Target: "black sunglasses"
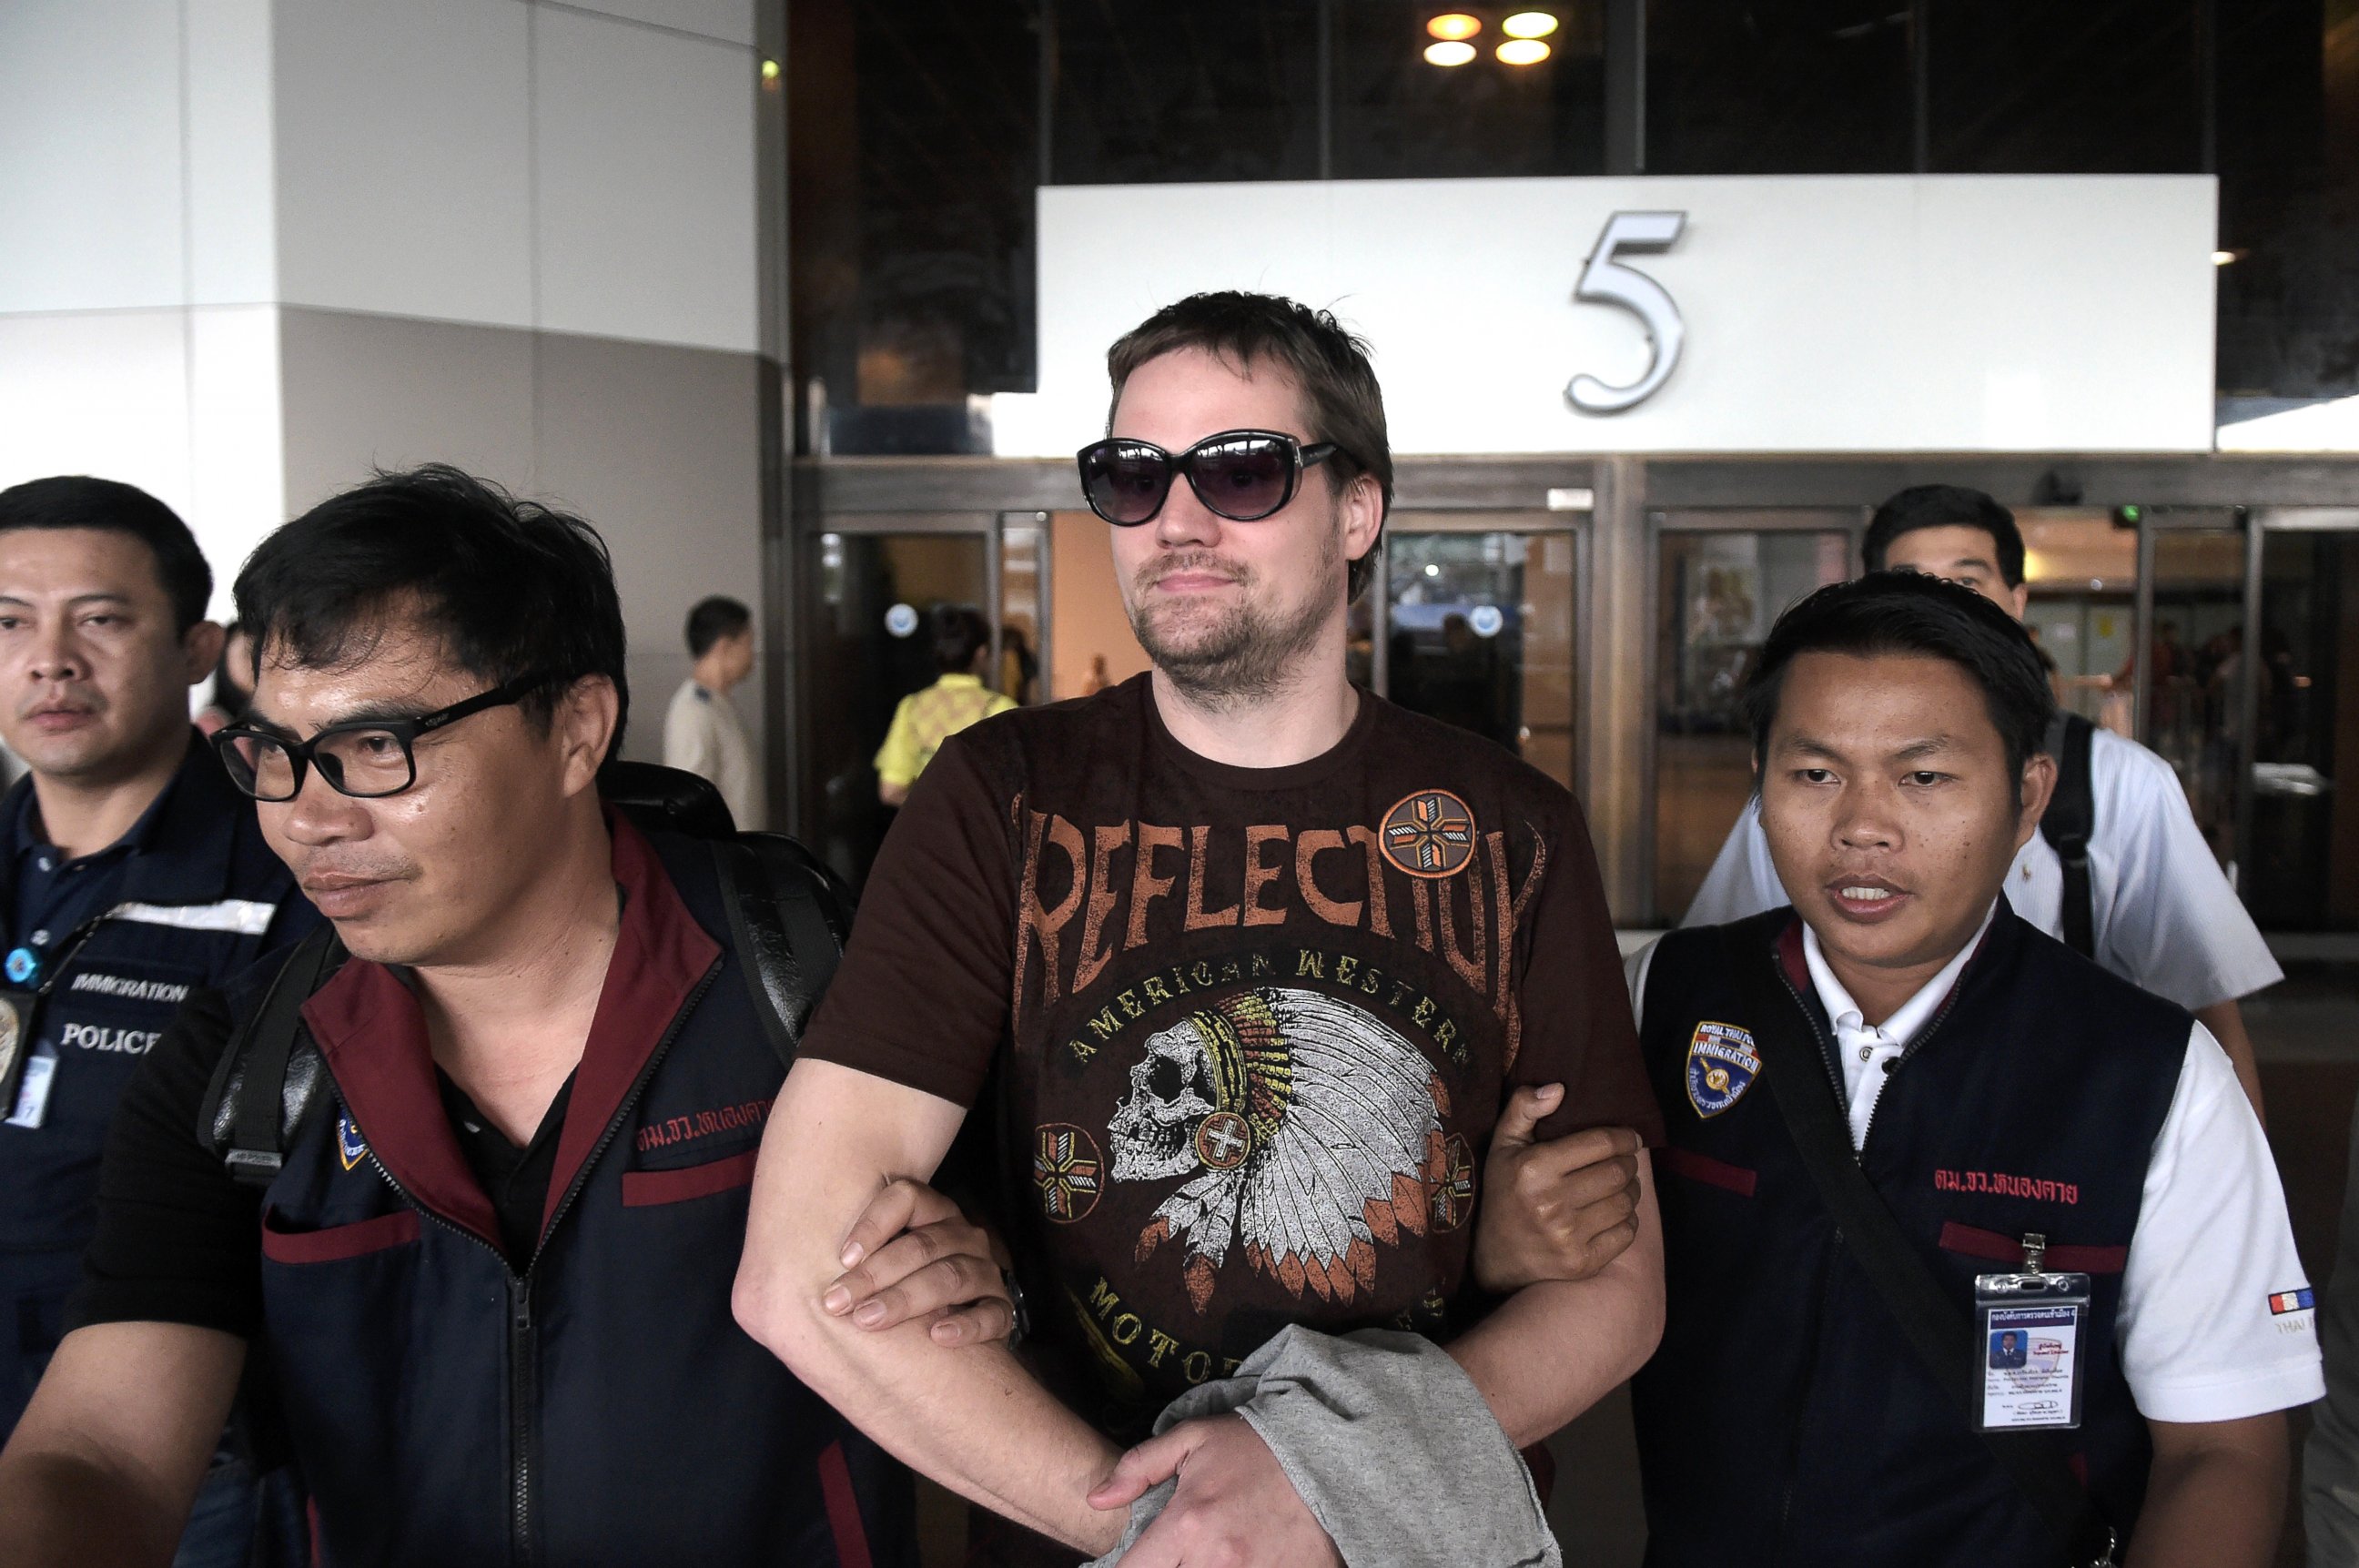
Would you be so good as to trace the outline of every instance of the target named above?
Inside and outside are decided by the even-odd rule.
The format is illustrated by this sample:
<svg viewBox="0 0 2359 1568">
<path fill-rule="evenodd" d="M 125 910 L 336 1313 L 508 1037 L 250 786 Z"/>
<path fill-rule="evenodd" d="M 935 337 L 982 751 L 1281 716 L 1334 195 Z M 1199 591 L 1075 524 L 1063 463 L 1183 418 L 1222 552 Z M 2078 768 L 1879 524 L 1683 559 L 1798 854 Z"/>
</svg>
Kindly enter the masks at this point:
<svg viewBox="0 0 2359 1568">
<path fill-rule="evenodd" d="M 1290 434 L 1242 429 L 1210 435 L 1178 455 L 1145 441 L 1114 437 L 1084 448 L 1076 454 L 1084 493 L 1093 512 L 1117 527 L 1133 527 L 1150 521 L 1160 512 L 1176 474 L 1184 474 L 1199 500 L 1213 514 L 1232 521 L 1255 521 L 1275 515 L 1293 499 L 1304 470 L 1336 455 L 1357 462 L 1332 441 L 1305 445 Z"/>
<path fill-rule="evenodd" d="M 516 702 L 535 690 L 566 677 L 551 670 L 525 675 L 481 694 L 417 717 L 365 720 L 329 725 L 303 743 L 253 728 L 227 727 L 213 735 L 213 745 L 234 785 L 257 801 L 280 802 L 294 800 L 300 790 L 307 768 L 315 765 L 330 787 L 352 798 L 376 799 L 402 793 L 416 782 L 415 739 L 477 713 Z"/>
</svg>

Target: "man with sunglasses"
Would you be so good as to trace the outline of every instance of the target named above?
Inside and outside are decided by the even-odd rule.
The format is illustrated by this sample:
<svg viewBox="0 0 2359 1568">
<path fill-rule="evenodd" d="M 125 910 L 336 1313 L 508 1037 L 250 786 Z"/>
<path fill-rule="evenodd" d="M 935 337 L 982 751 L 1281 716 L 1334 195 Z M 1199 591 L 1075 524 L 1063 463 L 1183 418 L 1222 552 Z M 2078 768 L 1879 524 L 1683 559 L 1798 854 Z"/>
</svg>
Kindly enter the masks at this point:
<svg viewBox="0 0 2359 1568">
<path fill-rule="evenodd" d="M 221 989 L 198 987 L 125 1095 L 107 1145 L 96 1236 L 68 1334 L 0 1465 L 0 1561 L 14 1565 L 162 1563 L 249 1353 L 310 1496 L 320 1562 L 424 1568 L 480 1563 L 909 1563 L 912 1504 L 905 1474 L 736 1329 L 728 1306 L 759 1129 L 785 1073 L 757 1012 L 711 842 L 636 828 L 597 792 L 626 713 L 623 621 L 604 546 L 585 523 L 509 497 L 453 469 L 384 477 L 324 503 L 263 542 L 237 582 L 238 611 L 257 639 L 259 677 L 249 721 L 215 737 L 230 779 L 255 800 L 261 833 L 335 928 Z M 1013 1317 L 983 1237 L 930 1192 L 886 1189 L 868 1222 L 880 1259 L 943 1258 L 884 1279 L 940 1344 L 1004 1332 Z M 292 1119 L 267 1157 L 223 1133 L 253 1103 L 228 1086 L 264 1067 L 266 1038 L 291 1049 L 283 1073 Z M 300 1030 L 257 1023 L 299 1003 Z"/>
<path fill-rule="evenodd" d="M 1522 1504 L 1529 1552 L 1550 1551 L 1510 1446 L 1537 1443 L 1636 1369 L 1660 1329 L 1659 1245 L 1633 1127 L 1655 1134 L 1592 849 L 1571 794 L 1506 753 L 1378 700 L 1347 680 L 1348 603 L 1371 574 L 1392 478 L 1380 392 L 1363 347 L 1328 315 L 1266 296 L 1214 293 L 1169 306 L 1114 345 L 1111 436 L 1079 454 L 1088 502 L 1110 525 L 1120 592 L 1153 670 L 1095 697 L 993 717 L 947 741 L 912 791 L 868 881 L 855 937 L 771 1120 L 739 1289 L 740 1318 L 842 1410 L 915 1466 L 1052 1542 L 977 1518 L 981 1556 L 1031 1562 L 1113 1547 L 1134 1499 L 1177 1473 L 1177 1493 L 1124 1561 L 1280 1563 L 1468 1561 L 1451 1507 L 1506 1485 Z M 860 1336 L 831 1312 L 831 1293 L 861 1283 L 860 1247 L 838 1242 L 877 1182 L 930 1173 L 971 1112 L 997 1148 L 1006 1227 L 1031 1312 L 1027 1362 L 991 1347 L 950 1356 L 915 1333 Z M 1131 1452 L 1174 1399 L 1261 1366 L 1256 1353 L 1304 1331 L 1408 1330 L 1434 1400 L 1364 1411 L 1402 1442 L 1296 1473 L 1246 1415 L 1188 1421 Z M 1593 1160 L 1627 1196 L 1614 1240 L 1636 1240 L 1583 1279 L 1523 1269 L 1514 1234 L 1564 1171 Z M 1549 1133 L 1599 1128 L 1544 1149 L 1530 1138 L 1544 1116 Z"/>
<path fill-rule="evenodd" d="M 31 769 L 0 805 L 0 1443 L 13 1431 L 64 1331 L 67 1304 L 94 1225 L 100 1160 L 108 1124 L 126 1084 L 191 987 L 222 985 L 271 947 L 300 936 L 318 921 L 189 721 L 189 689 L 212 670 L 224 634 L 205 617 L 212 575 L 188 526 L 165 504 L 127 484 L 61 475 L 0 491 L 0 734 Z M 257 1488 L 245 1456 L 207 1438 L 202 1453 L 212 1459 L 179 1561 L 244 1565 L 255 1537 Z"/>
</svg>

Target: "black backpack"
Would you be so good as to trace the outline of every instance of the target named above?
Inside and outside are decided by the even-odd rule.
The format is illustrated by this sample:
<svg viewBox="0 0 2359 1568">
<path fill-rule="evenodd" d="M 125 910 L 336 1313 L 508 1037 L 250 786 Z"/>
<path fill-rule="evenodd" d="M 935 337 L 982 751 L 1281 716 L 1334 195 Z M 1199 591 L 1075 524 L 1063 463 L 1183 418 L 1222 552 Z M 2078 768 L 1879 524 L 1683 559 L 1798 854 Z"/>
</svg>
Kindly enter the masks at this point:
<svg viewBox="0 0 2359 1568">
<path fill-rule="evenodd" d="M 600 795 L 642 828 L 686 834 L 708 843 L 723 886 L 733 940 L 753 1002 L 774 1050 L 790 1068 L 804 1024 L 836 967 L 850 928 L 853 895 L 842 880 L 794 838 L 773 833 L 738 833 L 725 805 L 709 782 L 690 773 L 647 764 L 610 763 L 599 776 Z M 259 1007 L 232 1037 L 209 1086 L 198 1132 L 235 1179 L 264 1187 L 277 1177 L 295 1131 L 318 1094 L 323 1064 L 300 1028 L 300 1008 L 338 970 L 347 956 L 332 926 L 325 923 L 295 947 L 274 976 Z"/>
<path fill-rule="evenodd" d="M 2095 816 L 2092 767 L 2093 724 L 2079 714 L 2060 712 L 2050 727 L 2046 746 L 2059 767 L 2055 791 L 2040 822 L 2040 832 L 2057 852 L 2062 866 L 2061 933 L 2066 943 L 2085 957 L 2095 958 L 2093 933 L 2093 890 L 2089 855 Z"/>
</svg>

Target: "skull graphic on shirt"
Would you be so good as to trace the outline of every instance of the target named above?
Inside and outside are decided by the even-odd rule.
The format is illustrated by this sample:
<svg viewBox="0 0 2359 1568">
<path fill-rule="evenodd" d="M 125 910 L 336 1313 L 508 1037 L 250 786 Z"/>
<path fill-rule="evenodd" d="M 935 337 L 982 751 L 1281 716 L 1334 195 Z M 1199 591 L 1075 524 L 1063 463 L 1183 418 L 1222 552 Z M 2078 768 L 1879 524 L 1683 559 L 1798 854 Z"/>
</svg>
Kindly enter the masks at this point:
<svg viewBox="0 0 2359 1568">
<path fill-rule="evenodd" d="M 1402 1231 L 1423 1235 L 1447 1160 L 1440 1117 L 1449 1112 L 1448 1092 L 1426 1057 L 1403 1037 L 1353 1004 L 1307 990 L 1264 987 L 1235 992 L 1152 1035 L 1129 1073 L 1129 1092 L 1109 1122 L 1115 1181 L 1188 1179 L 1159 1205 L 1136 1243 L 1140 1262 L 1175 1237 L 1184 1248 L 1183 1280 L 1197 1312 L 1207 1310 L 1218 1269 L 1239 1244 L 1248 1263 L 1300 1296 L 1307 1288 L 1323 1300 L 1347 1301 L 1374 1288 L 1376 1244 L 1396 1245 Z"/>
</svg>

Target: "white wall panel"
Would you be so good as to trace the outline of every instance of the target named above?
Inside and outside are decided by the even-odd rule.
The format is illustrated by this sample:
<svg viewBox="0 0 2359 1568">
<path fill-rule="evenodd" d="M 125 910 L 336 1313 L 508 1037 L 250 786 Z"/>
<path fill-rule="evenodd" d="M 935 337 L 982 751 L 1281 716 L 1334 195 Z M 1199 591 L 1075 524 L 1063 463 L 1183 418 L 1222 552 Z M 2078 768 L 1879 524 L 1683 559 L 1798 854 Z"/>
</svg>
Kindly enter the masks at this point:
<svg viewBox="0 0 2359 1568">
<path fill-rule="evenodd" d="M 227 614 L 229 581 L 253 542 L 283 519 L 277 310 L 260 307 L 0 316 L 0 487 L 53 474 L 88 474 L 134 484 L 164 500 L 187 520 L 216 572 L 215 614 Z"/>
<path fill-rule="evenodd" d="M 755 42 L 754 0 L 568 0 L 577 9 L 593 11 L 701 35 L 713 39 L 750 48 Z"/>
<path fill-rule="evenodd" d="M 287 506 L 290 513 L 306 509 L 331 494 L 364 481 L 376 469 L 446 462 L 523 492 L 534 486 L 534 341 L 527 331 L 289 308 L 282 326 L 287 442 Z"/>
<path fill-rule="evenodd" d="M 749 356 L 553 335 L 542 339 L 538 489 L 588 517 L 609 542 L 627 628 L 633 705 L 625 754 L 637 758 L 660 759 L 664 706 L 690 667 L 681 633 L 688 610 L 702 596 L 721 592 L 758 605 L 762 593 L 759 397 L 756 365 Z M 733 694 L 757 758 L 763 756 L 761 679 L 758 674 Z"/>
<path fill-rule="evenodd" d="M 1874 177 L 1419 181 L 1044 188 L 1039 194 L 1039 393 L 995 419 L 1003 453 L 1063 454 L 1103 426 L 1105 345 L 1159 305 L 1201 289 L 1256 288 L 1329 306 L 1372 340 L 1397 452 L 2206 450 L 2212 444 L 2215 186 L 2209 178 L 1941 178 Z M 1616 416 L 1583 415 L 1565 401 L 1566 382 L 1583 370 L 1615 383 L 1634 380 L 1648 360 L 1641 324 L 1623 310 L 1572 299 L 1585 257 L 1615 211 L 1685 211 L 1687 229 L 1670 252 L 1626 258 L 1670 293 L 1686 323 L 1680 366 L 1654 397 Z"/>
<path fill-rule="evenodd" d="M 402 0 L 397 4 L 352 4 L 345 0 L 277 0 L 275 37 L 280 296 L 288 303 L 518 326 L 531 323 L 528 7 L 504 0 Z"/>
<path fill-rule="evenodd" d="M 745 50 L 566 11 L 541 9 L 535 24 L 540 326 L 551 330 L 750 352 L 758 347 L 754 154 L 756 63 Z"/>
<path fill-rule="evenodd" d="M 215 576 L 213 615 L 224 619 L 232 615 L 231 589 L 238 569 L 255 543 L 286 519 L 281 405 L 279 311 L 274 305 L 190 310 L 188 443 L 190 474 L 190 499 L 183 514 L 208 557 Z"/>
<path fill-rule="evenodd" d="M 6 0 L 0 4 L 0 312 L 143 307 L 179 302 L 183 296 L 179 19 L 177 0 Z"/>
<path fill-rule="evenodd" d="M 277 298 L 270 0 L 187 0 L 187 184 L 190 301 L 200 304 L 266 303 Z"/>
</svg>

